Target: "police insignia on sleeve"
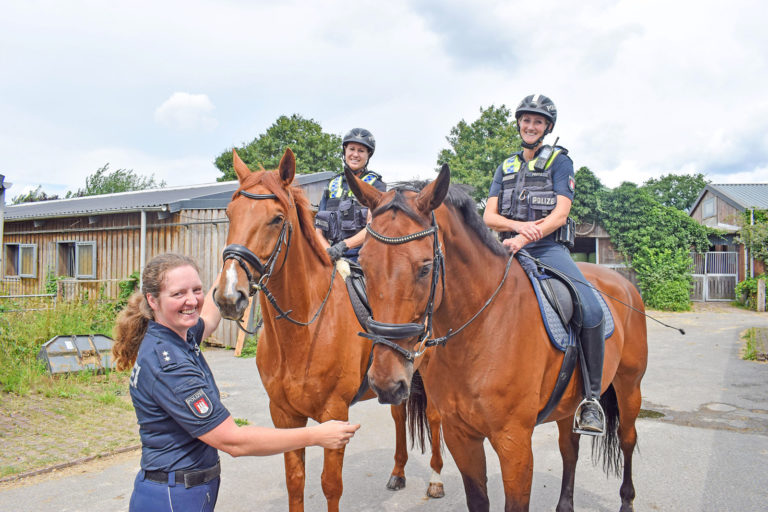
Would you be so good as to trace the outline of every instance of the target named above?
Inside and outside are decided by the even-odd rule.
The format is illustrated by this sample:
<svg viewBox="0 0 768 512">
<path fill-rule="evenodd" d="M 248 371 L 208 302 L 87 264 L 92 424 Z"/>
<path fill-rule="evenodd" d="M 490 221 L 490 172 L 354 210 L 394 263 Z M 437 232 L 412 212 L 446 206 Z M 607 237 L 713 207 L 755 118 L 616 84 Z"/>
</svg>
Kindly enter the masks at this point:
<svg viewBox="0 0 768 512">
<path fill-rule="evenodd" d="M 196 417 L 203 418 L 207 418 L 212 413 L 212 405 L 210 400 L 207 396 L 203 389 L 199 389 L 185 399 L 185 402 Z"/>
<path fill-rule="evenodd" d="M 570 176 L 568 182 L 568 186 L 571 192 L 574 192 L 575 188 L 575 181 L 574 177 Z"/>
</svg>

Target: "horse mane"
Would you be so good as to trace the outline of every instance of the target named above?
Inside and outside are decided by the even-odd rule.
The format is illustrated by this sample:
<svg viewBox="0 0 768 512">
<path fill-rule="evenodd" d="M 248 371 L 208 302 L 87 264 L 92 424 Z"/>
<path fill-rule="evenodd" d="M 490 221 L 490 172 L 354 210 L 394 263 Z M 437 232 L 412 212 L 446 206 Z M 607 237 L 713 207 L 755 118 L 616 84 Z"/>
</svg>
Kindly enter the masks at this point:
<svg viewBox="0 0 768 512">
<path fill-rule="evenodd" d="M 477 206 L 474 200 L 469 194 L 470 186 L 463 184 L 451 184 L 443 204 L 457 211 L 464 222 L 478 237 L 481 241 L 492 253 L 504 257 L 508 257 L 508 252 L 493 233 L 485 224 L 482 218 L 477 211 Z M 400 182 L 393 184 L 391 190 L 395 190 L 395 195 L 390 202 L 377 208 L 374 212 L 375 215 L 391 209 L 399 210 L 425 227 L 429 225 L 423 217 L 414 211 L 405 200 L 404 192 L 419 192 L 430 182 L 425 180 L 415 180 L 406 182 Z"/>
<path fill-rule="evenodd" d="M 263 186 L 276 196 L 279 203 L 287 210 L 295 206 L 297 214 L 300 230 L 312 249 L 324 263 L 331 263 L 328 254 L 318 241 L 314 228 L 314 219 L 309 200 L 301 187 L 291 186 L 285 189 L 277 170 L 272 171 L 254 172 L 245 178 L 233 195 L 233 199 L 237 197 L 240 192 L 258 184 Z"/>
</svg>

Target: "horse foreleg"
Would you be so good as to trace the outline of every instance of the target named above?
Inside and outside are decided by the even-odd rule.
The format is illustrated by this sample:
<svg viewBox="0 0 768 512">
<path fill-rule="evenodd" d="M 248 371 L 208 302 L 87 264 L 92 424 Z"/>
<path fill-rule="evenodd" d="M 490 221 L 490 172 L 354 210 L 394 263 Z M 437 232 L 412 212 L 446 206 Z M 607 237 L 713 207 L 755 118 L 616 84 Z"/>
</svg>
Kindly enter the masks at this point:
<svg viewBox="0 0 768 512">
<path fill-rule="evenodd" d="M 344 453 L 344 449 L 324 449 L 324 462 L 321 480 L 323 491 L 327 501 L 327 508 L 328 512 L 338 512 L 339 508 L 339 503 L 343 490 L 342 472 Z"/>
<path fill-rule="evenodd" d="M 301 449 L 284 453 L 284 459 L 286 479 L 286 483 L 289 501 L 289 512 L 304 512 L 304 506 L 305 465 L 305 449 Z"/>
<path fill-rule="evenodd" d="M 305 449 L 300 449 L 284 453 L 284 459 L 286 479 L 286 483 L 289 500 L 289 512 L 303 512 L 304 506 L 305 464 Z M 298 417 L 290 415 L 270 403 L 270 411 L 274 425 L 278 428 L 296 428 L 306 426 L 307 418 Z"/>
<path fill-rule="evenodd" d="M 572 432 L 573 416 L 557 421 L 559 436 L 558 440 L 563 466 L 561 491 L 558 503 L 556 508 L 556 512 L 574 512 L 573 501 L 575 482 L 575 474 L 578 457 L 580 435 Z"/>
<path fill-rule="evenodd" d="M 529 511 L 529 507 L 533 473 L 533 455 L 531 443 L 532 427 L 528 428 L 520 426 L 511 426 L 494 433 L 491 443 L 499 457 L 505 496 L 505 512 Z"/>
<path fill-rule="evenodd" d="M 440 475 L 442 470 L 443 464 L 442 452 L 441 417 L 439 412 L 432 402 L 428 400 L 427 407 L 427 416 L 431 433 L 431 443 L 432 453 L 430 463 L 432 473 L 427 492 L 427 496 L 434 498 L 441 498 L 445 495 L 443 482 Z"/>
<path fill-rule="evenodd" d="M 466 497 L 467 507 L 470 512 L 487 512 L 489 508 L 489 501 L 487 491 L 486 459 L 483 445 L 484 437 L 471 437 L 458 429 L 443 423 L 443 432 L 446 443 L 462 476 Z"/>
<path fill-rule="evenodd" d="M 395 405 L 391 406 L 391 413 L 395 424 L 396 440 L 395 457 L 394 455 L 395 464 L 388 482 L 387 481 L 386 488 L 392 490 L 399 490 L 405 488 L 406 484 L 406 480 L 404 471 L 408 458 L 406 432 L 406 406 L 404 402 L 399 405 Z"/>
</svg>

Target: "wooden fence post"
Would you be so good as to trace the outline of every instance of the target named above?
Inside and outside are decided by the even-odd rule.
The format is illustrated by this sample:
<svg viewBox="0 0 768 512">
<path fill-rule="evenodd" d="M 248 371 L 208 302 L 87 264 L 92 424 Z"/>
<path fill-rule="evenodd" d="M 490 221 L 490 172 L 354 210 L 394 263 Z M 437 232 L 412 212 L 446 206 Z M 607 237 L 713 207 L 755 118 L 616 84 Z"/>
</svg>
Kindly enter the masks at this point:
<svg viewBox="0 0 768 512">
<path fill-rule="evenodd" d="M 757 285 L 757 299 L 756 308 L 758 312 L 766 312 L 766 286 L 765 279 L 759 279 Z"/>
<path fill-rule="evenodd" d="M 242 329 L 238 329 L 238 332 L 234 356 L 239 357 L 242 351 L 246 334 Z M 246 328 L 252 329 L 250 320 L 252 316 L 252 309 L 253 295 L 248 300 L 248 304 L 246 318 L 244 319 Z"/>
</svg>

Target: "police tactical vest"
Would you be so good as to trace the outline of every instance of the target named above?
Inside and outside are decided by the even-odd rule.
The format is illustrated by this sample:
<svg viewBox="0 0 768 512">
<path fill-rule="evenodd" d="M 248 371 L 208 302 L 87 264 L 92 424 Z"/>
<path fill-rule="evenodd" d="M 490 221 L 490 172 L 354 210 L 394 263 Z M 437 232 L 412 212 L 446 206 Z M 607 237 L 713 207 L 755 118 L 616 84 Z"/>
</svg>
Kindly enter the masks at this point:
<svg viewBox="0 0 768 512">
<path fill-rule="evenodd" d="M 315 225 L 322 230 L 327 240 L 332 244 L 336 243 L 355 234 L 366 226 L 367 221 L 368 209 L 359 203 L 348 186 L 343 173 L 333 178 L 329 184 L 327 191 L 326 210 L 318 213 L 315 219 Z M 381 177 L 375 172 L 366 172 L 361 179 L 365 183 L 372 185 Z"/>
<path fill-rule="evenodd" d="M 498 197 L 498 211 L 502 216 L 519 221 L 535 221 L 547 216 L 555 207 L 557 202 L 557 195 L 554 190 L 551 168 L 552 164 L 560 154 L 567 154 L 567 150 L 561 147 L 543 146 L 537 157 L 526 163 L 522 161 L 520 154 L 514 154 L 502 163 L 502 170 L 503 174 L 501 191 Z"/>
</svg>

